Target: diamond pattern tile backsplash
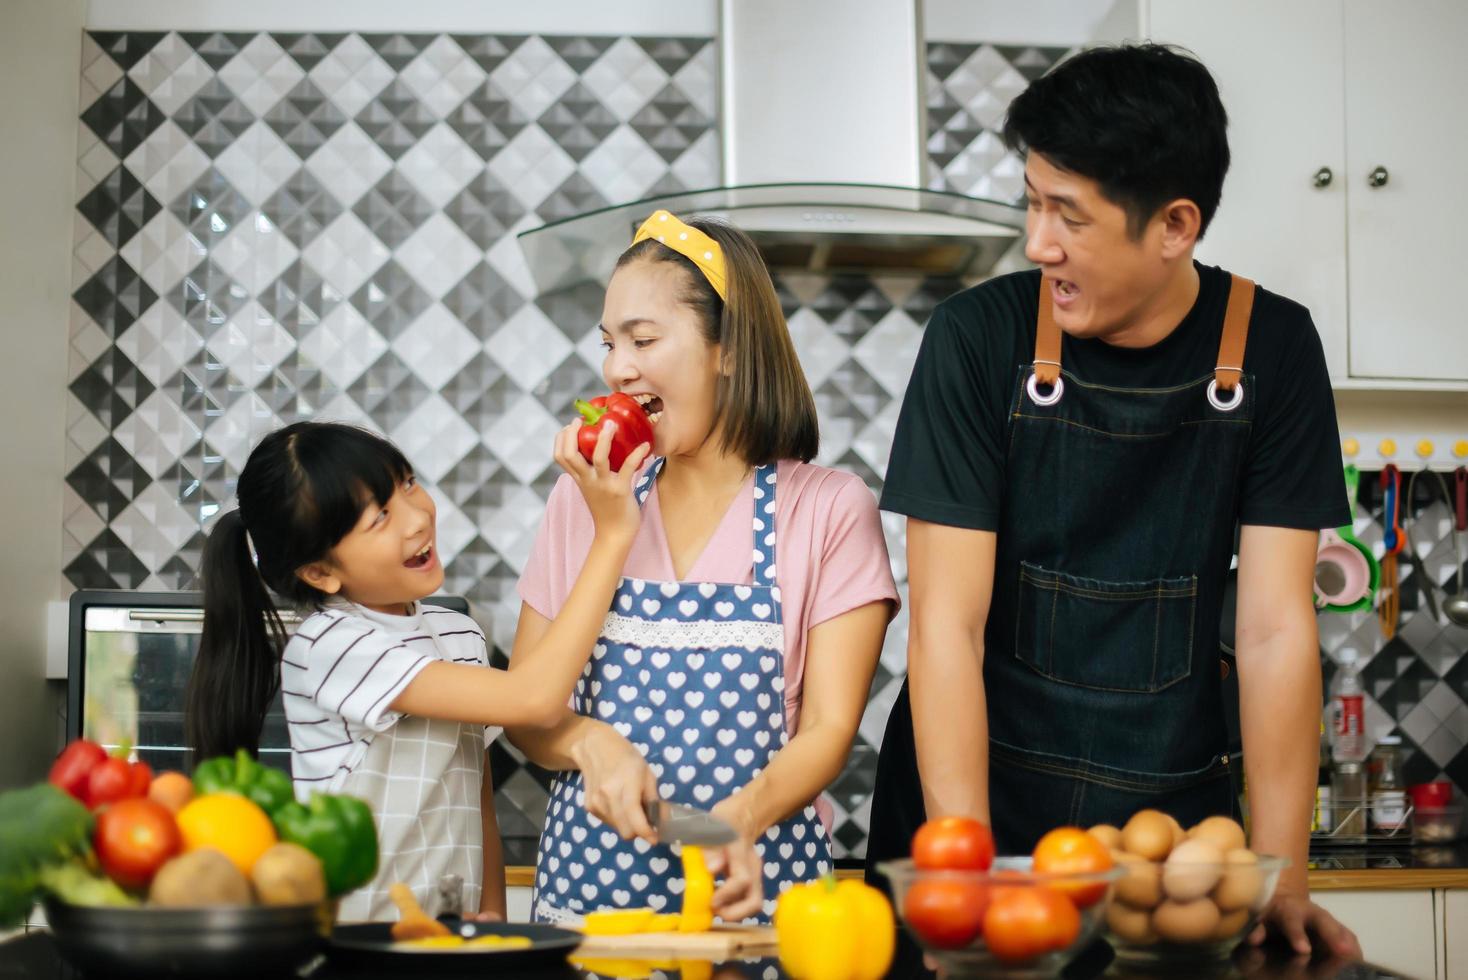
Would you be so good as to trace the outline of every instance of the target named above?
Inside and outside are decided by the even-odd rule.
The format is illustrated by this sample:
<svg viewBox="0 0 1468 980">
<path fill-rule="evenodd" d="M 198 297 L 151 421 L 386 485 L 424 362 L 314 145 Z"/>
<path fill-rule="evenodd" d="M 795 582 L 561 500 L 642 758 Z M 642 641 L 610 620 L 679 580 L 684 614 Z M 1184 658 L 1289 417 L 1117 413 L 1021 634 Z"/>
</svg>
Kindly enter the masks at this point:
<svg viewBox="0 0 1468 980">
<path fill-rule="evenodd" d="M 513 591 L 557 471 L 548 448 L 574 397 L 601 387 L 597 285 L 537 297 L 514 236 L 526 227 L 610 203 L 720 183 L 715 46 L 711 38 L 469 35 L 92 32 L 84 38 L 63 548 L 70 587 L 192 589 L 205 526 L 231 499 L 247 451 L 270 428 L 311 416 L 361 422 L 396 440 L 439 500 L 439 544 L 448 572 L 445 590 L 470 597 L 502 649 L 510 644 L 519 603 Z M 855 471 L 877 492 L 920 331 L 935 303 L 964 284 L 939 278 L 787 275 L 776 281 L 822 419 L 822 463 Z M 1383 647 L 1373 617 L 1321 616 L 1322 646 L 1330 656 L 1349 643 L 1373 657 L 1366 672 L 1373 735 L 1401 729 L 1414 778 L 1445 772 L 1468 787 L 1468 631 L 1429 621 L 1408 594 L 1398 638 Z M 1007 101 L 1064 54 L 1064 49 L 932 42 L 928 46 L 929 186 L 1004 200 L 1022 196 L 1022 164 L 997 141 Z M 863 854 L 877 748 L 905 667 L 906 611 L 892 625 L 851 761 L 831 789 L 838 857 Z M 532 863 L 549 780 L 502 740 L 492 748 L 500 825 L 509 863 Z M 1455 583 L 1443 514 L 1429 508 L 1417 533 L 1430 575 Z M 883 515 L 895 570 L 905 583 L 901 519 Z M 1367 540 L 1381 540 L 1370 490 L 1360 523 Z"/>
</svg>

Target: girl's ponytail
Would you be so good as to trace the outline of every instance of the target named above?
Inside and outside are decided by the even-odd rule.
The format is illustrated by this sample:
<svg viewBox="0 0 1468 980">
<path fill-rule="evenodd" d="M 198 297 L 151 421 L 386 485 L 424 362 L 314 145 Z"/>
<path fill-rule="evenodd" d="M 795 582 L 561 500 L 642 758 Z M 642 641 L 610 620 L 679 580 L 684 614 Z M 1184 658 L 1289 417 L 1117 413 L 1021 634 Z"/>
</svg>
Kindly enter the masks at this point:
<svg viewBox="0 0 1468 980">
<path fill-rule="evenodd" d="M 279 689 L 279 660 L 286 636 L 277 610 L 257 568 L 240 511 L 231 509 L 219 518 L 204 547 L 201 571 L 204 595 L 204 626 L 186 695 L 185 730 L 196 761 L 234 753 L 239 747 L 256 754 L 265 716 Z"/>
</svg>

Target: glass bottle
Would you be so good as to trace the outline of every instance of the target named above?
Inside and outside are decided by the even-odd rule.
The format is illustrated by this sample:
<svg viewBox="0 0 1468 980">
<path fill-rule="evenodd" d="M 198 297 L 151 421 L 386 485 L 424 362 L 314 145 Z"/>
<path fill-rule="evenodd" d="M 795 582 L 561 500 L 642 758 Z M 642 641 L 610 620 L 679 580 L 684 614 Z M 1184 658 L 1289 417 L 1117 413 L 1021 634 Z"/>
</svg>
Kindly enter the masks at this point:
<svg viewBox="0 0 1468 980">
<path fill-rule="evenodd" d="M 1401 773 L 1401 737 L 1394 735 L 1381 737 L 1372 753 L 1369 761 L 1370 783 L 1370 825 L 1372 830 L 1384 833 L 1398 833 L 1406 820 L 1406 795 Z"/>
</svg>

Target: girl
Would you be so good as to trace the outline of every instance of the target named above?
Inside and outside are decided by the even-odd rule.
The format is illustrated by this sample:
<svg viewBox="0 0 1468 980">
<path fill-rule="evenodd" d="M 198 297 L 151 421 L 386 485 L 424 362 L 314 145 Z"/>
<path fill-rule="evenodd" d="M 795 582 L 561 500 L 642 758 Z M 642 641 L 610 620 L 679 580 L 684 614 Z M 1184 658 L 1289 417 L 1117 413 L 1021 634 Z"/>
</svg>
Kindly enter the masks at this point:
<svg viewBox="0 0 1468 980">
<path fill-rule="evenodd" d="M 350 794 L 368 800 L 376 819 L 381 855 L 377 878 L 342 901 L 342 920 L 390 918 L 389 885 L 402 880 L 426 903 L 441 874 L 455 872 L 465 882 L 464 907 L 504 915 L 503 870 L 489 782 L 483 775 L 484 750 L 496 725 L 545 726 L 557 720 L 590 652 L 641 518 L 630 486 L 635 464 L 616 474 L 607 467 L 612 434 L 603 433 L 588 464 L 563 437 L 555 452 L 593 517 L 589 554 L 560 618 L 509 671 L 488 668 L 484 635 L 470 618 L 422 603 L 445 579 L 435 548 L 435 505 L 397 448 L 370 432 L 340 424 L 303 421 L 271 433 L 253 450 L 238 481 L 238 508 L 221 516 L 205 547 L 202 572 L 205 610 L 203 633 L 188 692 L 187 727 L 197 759 L 257 747 L 266 710 L 279 690 L 289 724 L 295 792 L 303 799 L 314 791 Z M 271 593 L 310 613 L 288 642 Z M 638 464 L 650 450 L 643 445 L 629 459 Z"/>
<path fill-rule="evenodd" d="M 830 869 L 829 821 L 811 804 L 845 763 L 897 597 L 874 498 L 859 478 L 810 464 L 819 442 L 814 400 L 799 366 L 770 277 L 752 241 L 733 227 L 704 218 L 686 223 L 659 211 L 645 223 L 620 259 L 607 289 L 601 323 L 606 384 L 641 401 L 654 421 L 654 458 L 635 484 L 644 515 L 591 660 L 566 717 L 551 730 L 511 729 L 511 737 L 537 763 L 564 771 L 554 789 L 538 857 L 533 914 L 545 921 L 573 921 L 595 908 L 632 904 L 677 910 L 683 885 L 679 862 L 648 825 L 642 804 L 659 796 L 712 811 L 738 829 L 742 842 L 712 855 L 715 871 L 726 877 L 714 899 L 725 921 L 751 916 L 767 921 L 778 891 Z M 566 613 L 573 583 L 589 559 L 587 537 L 594 518 L 564 478 L 555 488 L 519 588 L 523 603 L 513 654 L 535 649 Z"/>
</svg>

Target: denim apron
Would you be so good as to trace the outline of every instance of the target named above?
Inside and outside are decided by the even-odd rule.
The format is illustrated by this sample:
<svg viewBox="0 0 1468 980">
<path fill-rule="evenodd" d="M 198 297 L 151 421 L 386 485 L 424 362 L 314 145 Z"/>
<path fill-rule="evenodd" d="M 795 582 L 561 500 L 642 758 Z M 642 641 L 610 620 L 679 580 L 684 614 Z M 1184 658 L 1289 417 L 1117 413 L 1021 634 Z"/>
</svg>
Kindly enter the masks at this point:
<svg viewBox="0 0 1468 980">
<path fill-rule="evenodd" d="M 984 661 L 989 740 L 989 798 L 993 828 L 1000 853 L 1028 853 L 1047 830 L 1060 825 L 1119 824 L 1144 806 L 1165 810 L 1187 825 L 1209 815 L 1234 812 L 1221 689 L 1219 630 L 1221 600 L 1230 564 L 1239 485 L 1254 414 L 1254 379 L 1241 371 L 1254 283 L 1233 277 L 1215 373 L 1165 389 L 1120 388 L 1093 384 L 1060 369 L 1060 331 L 1053 321 L 1049 291 L 1042 279 L 1035 364 L 1018 366 L 1013 385 L 1006 471 Z M 905 854 L 924 813 L 913 742 L 911 707 L 905 683 L 885 731 L 874 796 L 869 861 Z"/>
<path fill-rule="evenodd" d="M 779 589 L 776 583 L 776 466 L 759 467 L 754 476 L 753 585 L 695 582 L 660 582 L 622 577 L 592 657 L 573 694 L 573 710 L 611 725 L 642 753 L 657 778 L 660 797 L 707 810 L 753 779 L 788 740 L 785 727 L 783 632 Z M 678 912 L 684 885 L 679 854 L 672 845 L 624 840 L 585 809 L 583 774 L 569 771 L 555 778 L 538 853 L 533 905 L 535 920 L 575 924 L 586 912 L 604 908 L 651 907 L 660 912 Z M 755 844 L 762 857 L 764 902 L 761 915 L 750 921 L 769 922 L 777 895 L 794 883 L 818 878 L 831 868 L 830 842 L 813 806 L 768 829 Z M 641 506 L 664 461 L 657 459 L 635 488 Z"/>
</svg>

